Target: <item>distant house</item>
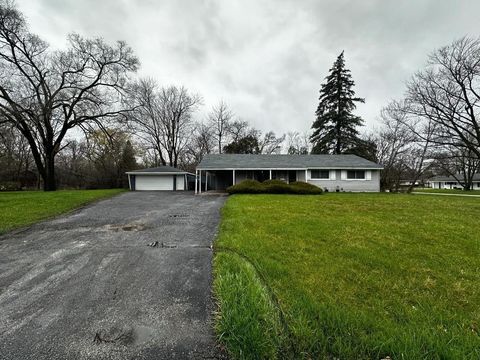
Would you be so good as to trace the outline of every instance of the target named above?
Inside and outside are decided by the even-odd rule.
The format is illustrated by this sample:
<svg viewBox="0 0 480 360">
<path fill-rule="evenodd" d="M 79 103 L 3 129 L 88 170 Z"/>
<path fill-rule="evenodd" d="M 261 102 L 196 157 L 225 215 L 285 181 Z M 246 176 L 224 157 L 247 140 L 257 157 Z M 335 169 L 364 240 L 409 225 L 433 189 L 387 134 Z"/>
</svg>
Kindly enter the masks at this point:
<svg viewBox="0 0 480 360">
<path fill-rule="evenodd" d="M 301 181 L 310 183 L 329 191 L 380 192 L 380 171 L 384 168 L 380 165 L 355 155 L 271 155 L 239 154 L 210 154 L 205 156 L 196 169 L 196 177 L 195 190 L 199 193 L 206 190 L 224 190 L 233 184 L 237 184 L 246 179 L 252 179 L 260 181 L 271 179 L 278 179 L 286 182 Z"/>
<path fill-rule="evenodd" d="M 432 178 L 427 181 L 427 185 L 432 188 L 437 189 L 454 189 L 456 188 L 463 189 L 462 184 L 456 179 L 462 179 L 462 176 L 460 174 L 455 177 L 451 176 L 437 176 Z M 480 173 L 478 173 L 473 176 L 473 190 L 480 190 Z"/>
</svg>

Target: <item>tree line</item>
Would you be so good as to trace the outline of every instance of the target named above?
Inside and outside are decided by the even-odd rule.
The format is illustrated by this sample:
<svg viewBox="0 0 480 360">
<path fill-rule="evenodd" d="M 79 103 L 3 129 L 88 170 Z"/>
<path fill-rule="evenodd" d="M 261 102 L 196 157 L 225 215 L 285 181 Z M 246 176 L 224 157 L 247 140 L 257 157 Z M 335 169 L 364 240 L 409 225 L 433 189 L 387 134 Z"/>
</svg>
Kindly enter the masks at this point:
<svg viewBox="0 0 480 360">
<path fill-rule="evenodd" d="M 54 51 L 38 36 L 30 32 L 25 19 L 12 2 L 0 0 L 0 189 L 15 189 L 19 187 L 41 187 L 45 190 L 55 190 L 59 187 L 127 187 L 125 171 L 143 167 L 168 165 L 192 171 L 205 155 L 210 153 L 293 154 L 355 154 L 384 165 L 381 180 L 382 189 L 396 191 L 406 179 L 412 185 L 433 174 L 448 174 L 456 177 L 465 189 L 470 189 L 473 177 L 480 167 L 480 127 L 478 122 L 480 58 L 480 40 L 466 37 L 433 52 L 425 68 L 417 72 L 407 84 L 404 98 L 393 101 L 380 112 L 381 126 L 373 131 L 360 131 L 365 121 L 355 114 L 356 106 L 366 100 L 356 96 L 351 72 L 346 68 L 344 52 L 339 55 L 321 86 L 318 106 L 310 131 L 303 133 L 293 131 L 278 135 L 273 131 L 263 133 L 241 118 L 222 100 L 215 105 L 204 119 L 199 120 L 198 111 L 204 105 L 202 97 L 182 86 L 163 86 L 150 78 L 138 78 L 136 74 L 140 64 L 132 49 L 123 41 L 111 45 L 100 38 L 87 39 L 77 34 L 69 35 L 67 49 Z"/>
<path fill-rule="evenodd" d="M 12 2 L 1 0 L 0 5 L 0 140 L 0 189 L 41 186 L 47 191 L 56 190 L 58 185 L 70 187 L 107 187 L 126 186 L 124 172 L 142 166 L 171 165 L 191 170 L 205 153 L 215 151 L 255 153 L 271 153 L 279 151 L 284 136 L 278 137 L 271 131 L 264 134 L 234 116 L 223 101 L 213 108 L 207 121 L 194 121 L 193 115 L 203 103 L 201 96 L 181 86 L 159 86 L 153 79 L 136 79 L 135 74 L 139 67 L 139 61 L 129 46 L 121 40 L 112 45 L 100 38 L 87 39 L 77 34 L 68 35 L 68 47 L 64 50 L 53 50 L 38 36 L 30 32 L 25 19 Z"/>
</svg>

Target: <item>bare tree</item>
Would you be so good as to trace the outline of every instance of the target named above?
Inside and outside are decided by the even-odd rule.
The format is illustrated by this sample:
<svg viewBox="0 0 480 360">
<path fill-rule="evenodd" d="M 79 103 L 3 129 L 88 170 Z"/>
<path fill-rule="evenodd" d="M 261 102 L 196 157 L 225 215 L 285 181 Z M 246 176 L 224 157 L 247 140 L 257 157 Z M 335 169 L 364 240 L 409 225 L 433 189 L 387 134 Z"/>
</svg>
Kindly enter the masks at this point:
<svg viewBox="0 0 480 360">
<path fill-rule="evenodd" d="M 218 152 L 222 153 L 223 140 L 229 131 L 230 125 L 234 115 L 232 111 L 228 107 L 224 101 L 220 101 L 219 104 L 213 107 L 211 112 L 208 117 L 209 118 L 210 126 L 215 135 L 216 140 L 218 145 Z"/>
<path fill-rule="evenodd" d="M 458 148 L 451 146 L 447 146 L 436 152 L 435 157 L 435 166 L 439 171 L 452 177 L 466 190 L 471 190 L 473 186 L 473 180 L 475 175 L 480 169 L 480 159 L 470 149 L 463 147 Z"/>
<path fill-rule="evenodd" d="M 252 134 L 255 130 L 251 128 L 248 122 L 247 121 L 239 120 L 234 120 L 230 125 L 228 129 L 228 134 L 231 142 L 238 142 L 240 139 Z"/>
<path fill-rule="evenodd" d="M 282 144 L 285 140 L 285 135 L 279 136 L 281 137 L 276 137 L 275 133 L 272 131 L 270 131 L 264 134 L 263 138 L 260 137 L 260 134 L 258 134 L 259 142 L 258 140 L 259 146 L 259 152 L 263 154 L 268 154 L 279 153 L 282 147 Z"/>
<path fill-rule="evenodd" d="M 442 145 L 449 145 L 457 147 L 466 147 L 480 158 L 480 126 L 479 117 L 480 95 L 480 39 L 473 39 L 465 37 L 433 52 L 430 56 L 427 68 L 417 73 L 409 83 L 407 93 L 408 112 L 435 123 L 435 133 L 430 141 Z"/>
<path fill-rule="evenodd" d="M 6 123 L 0 125 L 0 182 L 5 181 L 19 181 L 23 174 L 32 170 L 32 166 L 34 167 L 32 156 L 30 152 L 29 146 L 26 140 L 12 124 Z"/>
<path fill-rule="evenodd" d="M 433 164 L 432 160 L 434 149 L 434 145 L 432 140 L 436 131 L 435 122 L 430 119 L 424 122 L 419 121 L 415 118 L 411 119 L 407 117 L 407 119 L 404 123 L 414 136 L 409 148 L 409 150 L 406 154 L 406 162 L 409 169 L 409 175 L 410 184 L 408 188 L 408 192 L 411 192 L 416 184 L 431 168 Z"/>
<path fill-rule="evenodd" d="M 124 112 L 116 106 L 124 88 L 128 73 L 137 70 L 138 62 L 131 49 L 123 42 L 117 42 L 115 46 L 108 45 L 101 39 L 85 39 L 75 34 L 68 36 L 69 48 L 63 51 L 50 51 L 48 45 L 37 36 L 29 32 L 22 14 L 8 2 L 0 2 L 0 119 L 14 125 L 28 142 L 39 173 L 43 180 L 44 190 L 56 190 L 55 169 L 55 156 L 62 150 L 62 141 L 70 130 L 77 127 L 85 129 L 95 126 L 103 127 L 104 120 Z"/>
<path fill-rule="evenodd" d="M 191 136 L 193 128 L 192 114 L 203 101 L 198 94 L 190 94 L 186 88 L 173 86 L 159 88 L 153 80 L 141 80 L 134 84 L 129 92 L 127 103 L 133 110 L 127 117 L 128 124 L 135 135 L 142 139 L 154 152 L 158 159 L 158 164 L 168 165 L 176 167 L 181 154 L 186 148 Z"/>
<path fill-rule="evenodd" d="M 127 123 L 130 129 L 135 136 L 140 139 L 145 146 L 147 151 L 146 156 L 152 155 L 153 159 L 147 162 L 155 166 L 162 165 L 166 165 L 166 160 L 164 152 L 165 148 L 163 120 L 159 97 L 159 88 L 157 83 L 152 79 L 140 79 L 139 81 L 132 83 L 129 89 L 127 98 L 125 99 L 126 107 L 133 109 L 127 116 Z"/>
<path fill-rule="evenodd" d="M 184 168 L 188 167 L 194 169 L 195 165 L 197 165 L 203 158 L 207 154 L 212 153 L 215 147 L 216 139 L 214 134 L 208 124 L 201 123 L 197 123 L 194 127 L 193 133 L 189 142 L 186 148 L 185 155 L 182 159 L 182 164 Z"/>
<path fill-rule="evenodd" d="M 384 168 L 381 173 L 381 185 L 382 189 L 393 191 L 398 191 L 402 177 L 405 177 L 409 172 L 408 162 L 407 158 L 411 149 L 411 144 L 414 143 L 415 136 L 409 128 L 405 125 L 407 120 L 407 115 L 400 103 L 394 101 L 382 109 L 380 116 L 382 124 L 376 136 L 376 161 L 382 164 Z"/>
<path fill-rule="evenodd" d="M 310 152 L 311 148 L 310 136 L 309 132 L 305 132 L 301 133 L 296 131 L 286 133 L 286 152 L 289 154 L 307 154 Z"/>
<path fill-rule="evenodd" d="M 432 167 L 432 154 L 434 150 L 434 144 L 432 140 L 436 131 L 436 124 L 430 119 L 423 121 L 409 112 L 405 101 L 392 101 L 388 106 L 382 109 L 381 116 L 383 125 L 378 135 L 375 143 L 377 152 L 375 160 L 383 164 L 384 168 L 381 175 L 381 184 L 383 188 L 387 188 L 391 190 L 398 190 L 401 180 L 409 180 L 408 191 L 412 191 L 417 181 L 421 180 Z"/>
</svg>

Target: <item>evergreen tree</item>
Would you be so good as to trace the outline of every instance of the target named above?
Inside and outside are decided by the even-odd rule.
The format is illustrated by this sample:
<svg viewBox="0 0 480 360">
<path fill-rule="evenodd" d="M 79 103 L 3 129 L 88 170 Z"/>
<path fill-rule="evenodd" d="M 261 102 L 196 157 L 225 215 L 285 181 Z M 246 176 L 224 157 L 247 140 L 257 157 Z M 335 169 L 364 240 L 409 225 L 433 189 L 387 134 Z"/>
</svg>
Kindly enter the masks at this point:
<svg viewBox="0 0 480 360">
<path fill-rule="evenodd" d="M 235 141 L 233 141 L 229 144 L 225 146 L 223 152 L 229 154 L 259 154 L 260 152 L 259 146 L 259 142 L 257 137 L 253 135 L 247 135 Z"/>
<path fill-rule="evenodd" d="M 316 119 L 312 125 L 313 133 L 310 139 L 313 145 L 312 153 L 317 154 L 341 154 L 356 146 L 360 140 L 357 127 L 363 125 L 363 120 L 358 116 L 353 115 L 352 112 L 356 107 L 355 102 L 363 103 L 364 99 L 356 97 L 353 89 L 354 83 L 351 77 L 350 70 L 345 68 L 344 54 L 343 50 L 330 70 L 330 74 L 326 78 L 326 83 L 322 84 L 321 87 L 318 107 L 316 111 Z"/>
<path fill-rule="evenodd" d="M 125 173 L 128 171 L 137 170 L 137 165 L 135 155 L 135 150 L 130 140 L 127 140 L 123 148 L 118 168 L 119 173 L 117 177 L 117 187 L 124 187 L 122 188 L 128 187 L 128 178 Z"/>
</svg>

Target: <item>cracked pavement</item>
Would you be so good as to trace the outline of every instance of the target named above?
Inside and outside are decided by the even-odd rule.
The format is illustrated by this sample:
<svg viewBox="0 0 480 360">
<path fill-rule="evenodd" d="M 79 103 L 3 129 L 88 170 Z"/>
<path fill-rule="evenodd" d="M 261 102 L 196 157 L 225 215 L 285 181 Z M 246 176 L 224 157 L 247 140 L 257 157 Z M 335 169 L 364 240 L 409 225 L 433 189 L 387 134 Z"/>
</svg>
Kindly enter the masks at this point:
<svg viewBox="0 0 480 360">
<path fill-rule="evenodd" d="M 212 359 L 225 357 L 216 344 L 213 332 L 211 286 L 212 244 L 220 218 L 220 209 L 226 198 L 222 196 L 196 196 L 188 192 L 129 192 L 87 206 L 75 212 L 0 237 L 0 359 Z"/>
</svg>

